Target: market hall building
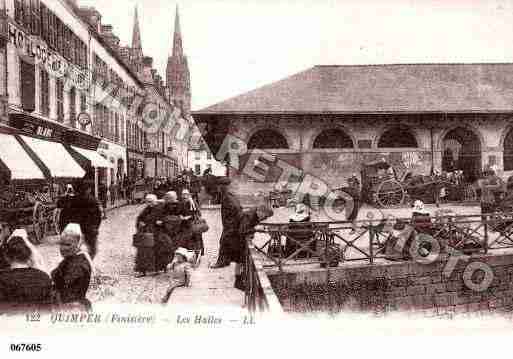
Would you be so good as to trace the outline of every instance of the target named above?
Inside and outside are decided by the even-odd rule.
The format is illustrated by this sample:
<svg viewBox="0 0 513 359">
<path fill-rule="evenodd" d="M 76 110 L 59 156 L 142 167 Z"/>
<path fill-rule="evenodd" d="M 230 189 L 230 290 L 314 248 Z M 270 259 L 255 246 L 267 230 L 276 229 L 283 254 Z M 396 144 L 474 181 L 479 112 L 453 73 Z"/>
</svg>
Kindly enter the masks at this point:
<svg viewBox="0 0 513 359">
<path fill-rule="evenodd" d="M 434 172 L 462 170 L 467 181 L 474 182 L 484 169 L 495 164 L 503 178 L 508 178 L 513 171 L 513 64 L 506 63 L 478 64 L 412 64 L 317 66 L 194 113 L 195 122 L 206 124 L 205 139 L 218 160 L 224 160 L 222 145 L 228 134 L 235 135 L 247 145 L 248 153 L 263 150 L 273 156 L 256 160 L 265 165 L 265 180 L 251 178 L 244 171 L 249 154 L 240 157 L 239 168 L 230 167 L 229 174 L 236 183 L 240 194 L 252 195 L 258 190 L 269 191 L 279 179 L 283 171 L 277 164 L 282 163 L 301 169 L 303 176 L 307 174 L 322 180 L 332 189 L 344 186 L 349 176 L 360 171 L 365 163 L 384 159 L 393 166 L 400 177 L 406 173 L 429 175 Z"/>
</svg>

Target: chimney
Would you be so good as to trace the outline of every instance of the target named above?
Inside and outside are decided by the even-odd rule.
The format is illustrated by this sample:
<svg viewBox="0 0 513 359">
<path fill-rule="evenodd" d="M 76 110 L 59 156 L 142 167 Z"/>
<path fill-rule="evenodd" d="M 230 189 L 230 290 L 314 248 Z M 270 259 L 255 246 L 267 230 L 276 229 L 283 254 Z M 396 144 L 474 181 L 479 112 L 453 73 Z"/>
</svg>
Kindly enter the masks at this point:
<svg viewBox="0 0 513 359">
<path fill-rule="evenodd" d="M 96 32 L 100 33 L 101 31 L 101 19 L 102 17 L 100 13 L 93 7 L 80 7 L 77 11 L 77 12 L 81 18 L 85 20 Z"/>
<path fill-rule="evenodd" d="M 145 67 L 150 67 L 150 69 L 153 65 L 153 58 L 148 56 L 145 56 L 143 59 L 143 63 Z"/>
<path fill-rule="evenodd" d="M 113 32 L 113 26 L 109 24 L 110 25 L 102 25 L 101 28 L 101 32 L 102 38 L 106 41 L 109 46 L 117 52 L 119 52 L 119 46 L 120 40 Z"/>
<path fill-rule="evenodd" d="M 102 25 L 101 28 L 101 34 L 104 35 L 108 35 L 112 34 L 113 28 L 113 26 L 109 24 L 107 25 Z"/>
<path fill-rule="evenodd" d="M 66 0 L 66 3 L 71 6 L 74 10 L 77 10 L 78 8 L 77 0 Z"/>
</svg>

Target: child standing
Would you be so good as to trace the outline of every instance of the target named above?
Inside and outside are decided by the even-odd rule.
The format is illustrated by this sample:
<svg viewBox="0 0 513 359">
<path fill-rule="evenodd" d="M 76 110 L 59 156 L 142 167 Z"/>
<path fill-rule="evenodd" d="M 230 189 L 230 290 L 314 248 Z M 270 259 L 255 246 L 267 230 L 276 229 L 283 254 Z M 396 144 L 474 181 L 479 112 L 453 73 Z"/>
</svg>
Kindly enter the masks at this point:
<svg viewBox="0 0 513 359">
<path fill-rule="evenodd" d="M 167 303 L 175 288 L 182 287 L 188 287 L 190 284 L 191 271 L 194 267 L 191 263 L 195 258 L 194 254 L 190 252 L 186 249 L 180 246 L 175 252 L 173 260 L 167 267 L 168 271 L 170 274 L 170 284 L 167 290 L 165 295 L 162 300 L 162 305 Z"/>
</svg>

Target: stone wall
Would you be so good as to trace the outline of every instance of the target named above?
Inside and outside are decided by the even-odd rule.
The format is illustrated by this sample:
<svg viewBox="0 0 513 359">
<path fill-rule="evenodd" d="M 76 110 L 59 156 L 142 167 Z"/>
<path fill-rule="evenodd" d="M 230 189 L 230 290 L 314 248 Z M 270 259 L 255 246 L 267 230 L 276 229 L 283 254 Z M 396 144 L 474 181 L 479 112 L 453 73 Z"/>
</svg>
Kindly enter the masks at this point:
<svg viewBox="0 0 513 359">
<path fill-rule="evenodd" d="M 513 304 L 513 254 L 489 255 L 477 255 L 457 261 L 445 259 L 429 264 L 423 264 L 412 262 L 399 262 L 369 265 L 349 265 L 328 270 L 322 269 L 285 273 L 269 273 L 269 278 L 286 312 L 337 312 L 349 310 L 382 313 L 397 311 L 416 312 L 430 316 L 451 317 L 456 314 L 483 312 L 509 312 Z M 481 291 L 477 291 L 474 285 L 489 279 L 489 286 Z M 472 271 L 476 264 L 490 269 L 487 275 L 481 270 Z"/>
</svg>

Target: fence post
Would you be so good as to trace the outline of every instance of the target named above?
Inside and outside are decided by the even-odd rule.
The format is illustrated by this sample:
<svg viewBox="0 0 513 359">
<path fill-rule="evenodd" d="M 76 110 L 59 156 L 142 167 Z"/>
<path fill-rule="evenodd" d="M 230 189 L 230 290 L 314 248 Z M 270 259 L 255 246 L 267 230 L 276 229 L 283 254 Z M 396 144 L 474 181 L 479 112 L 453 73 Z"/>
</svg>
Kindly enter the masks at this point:
<svg viewBox="0 0 513 359">
<path fill-rule="evenodd" d="M 484 253 L 487 254 L 488 252 L 488 240 L 489 242 L 488 235 L 488 217 L 485 217 L 484 228 Z"/>
<path fill-rule="evenodd" d="M 322 234 L 325 240 L 325 251 L 326 279 L 325 300 L 326 300 L 324 304 L 325 305 L 329 308 L 330 295 L 329 294 L 329 271 L 330 267 L 329 248 L 329 243 L 330 237 L 329 237 L 327 228 L 322 228 Z"/>
<path fill-rule="evenodd" d="M 370 264 L 373 264 L 374 262 L 374 258 L 373 243 L 375 234 L 374 229 L 372 222 L 371 222 L 369 226 L 369 248 L 370 260 Z"/>
</svg>

